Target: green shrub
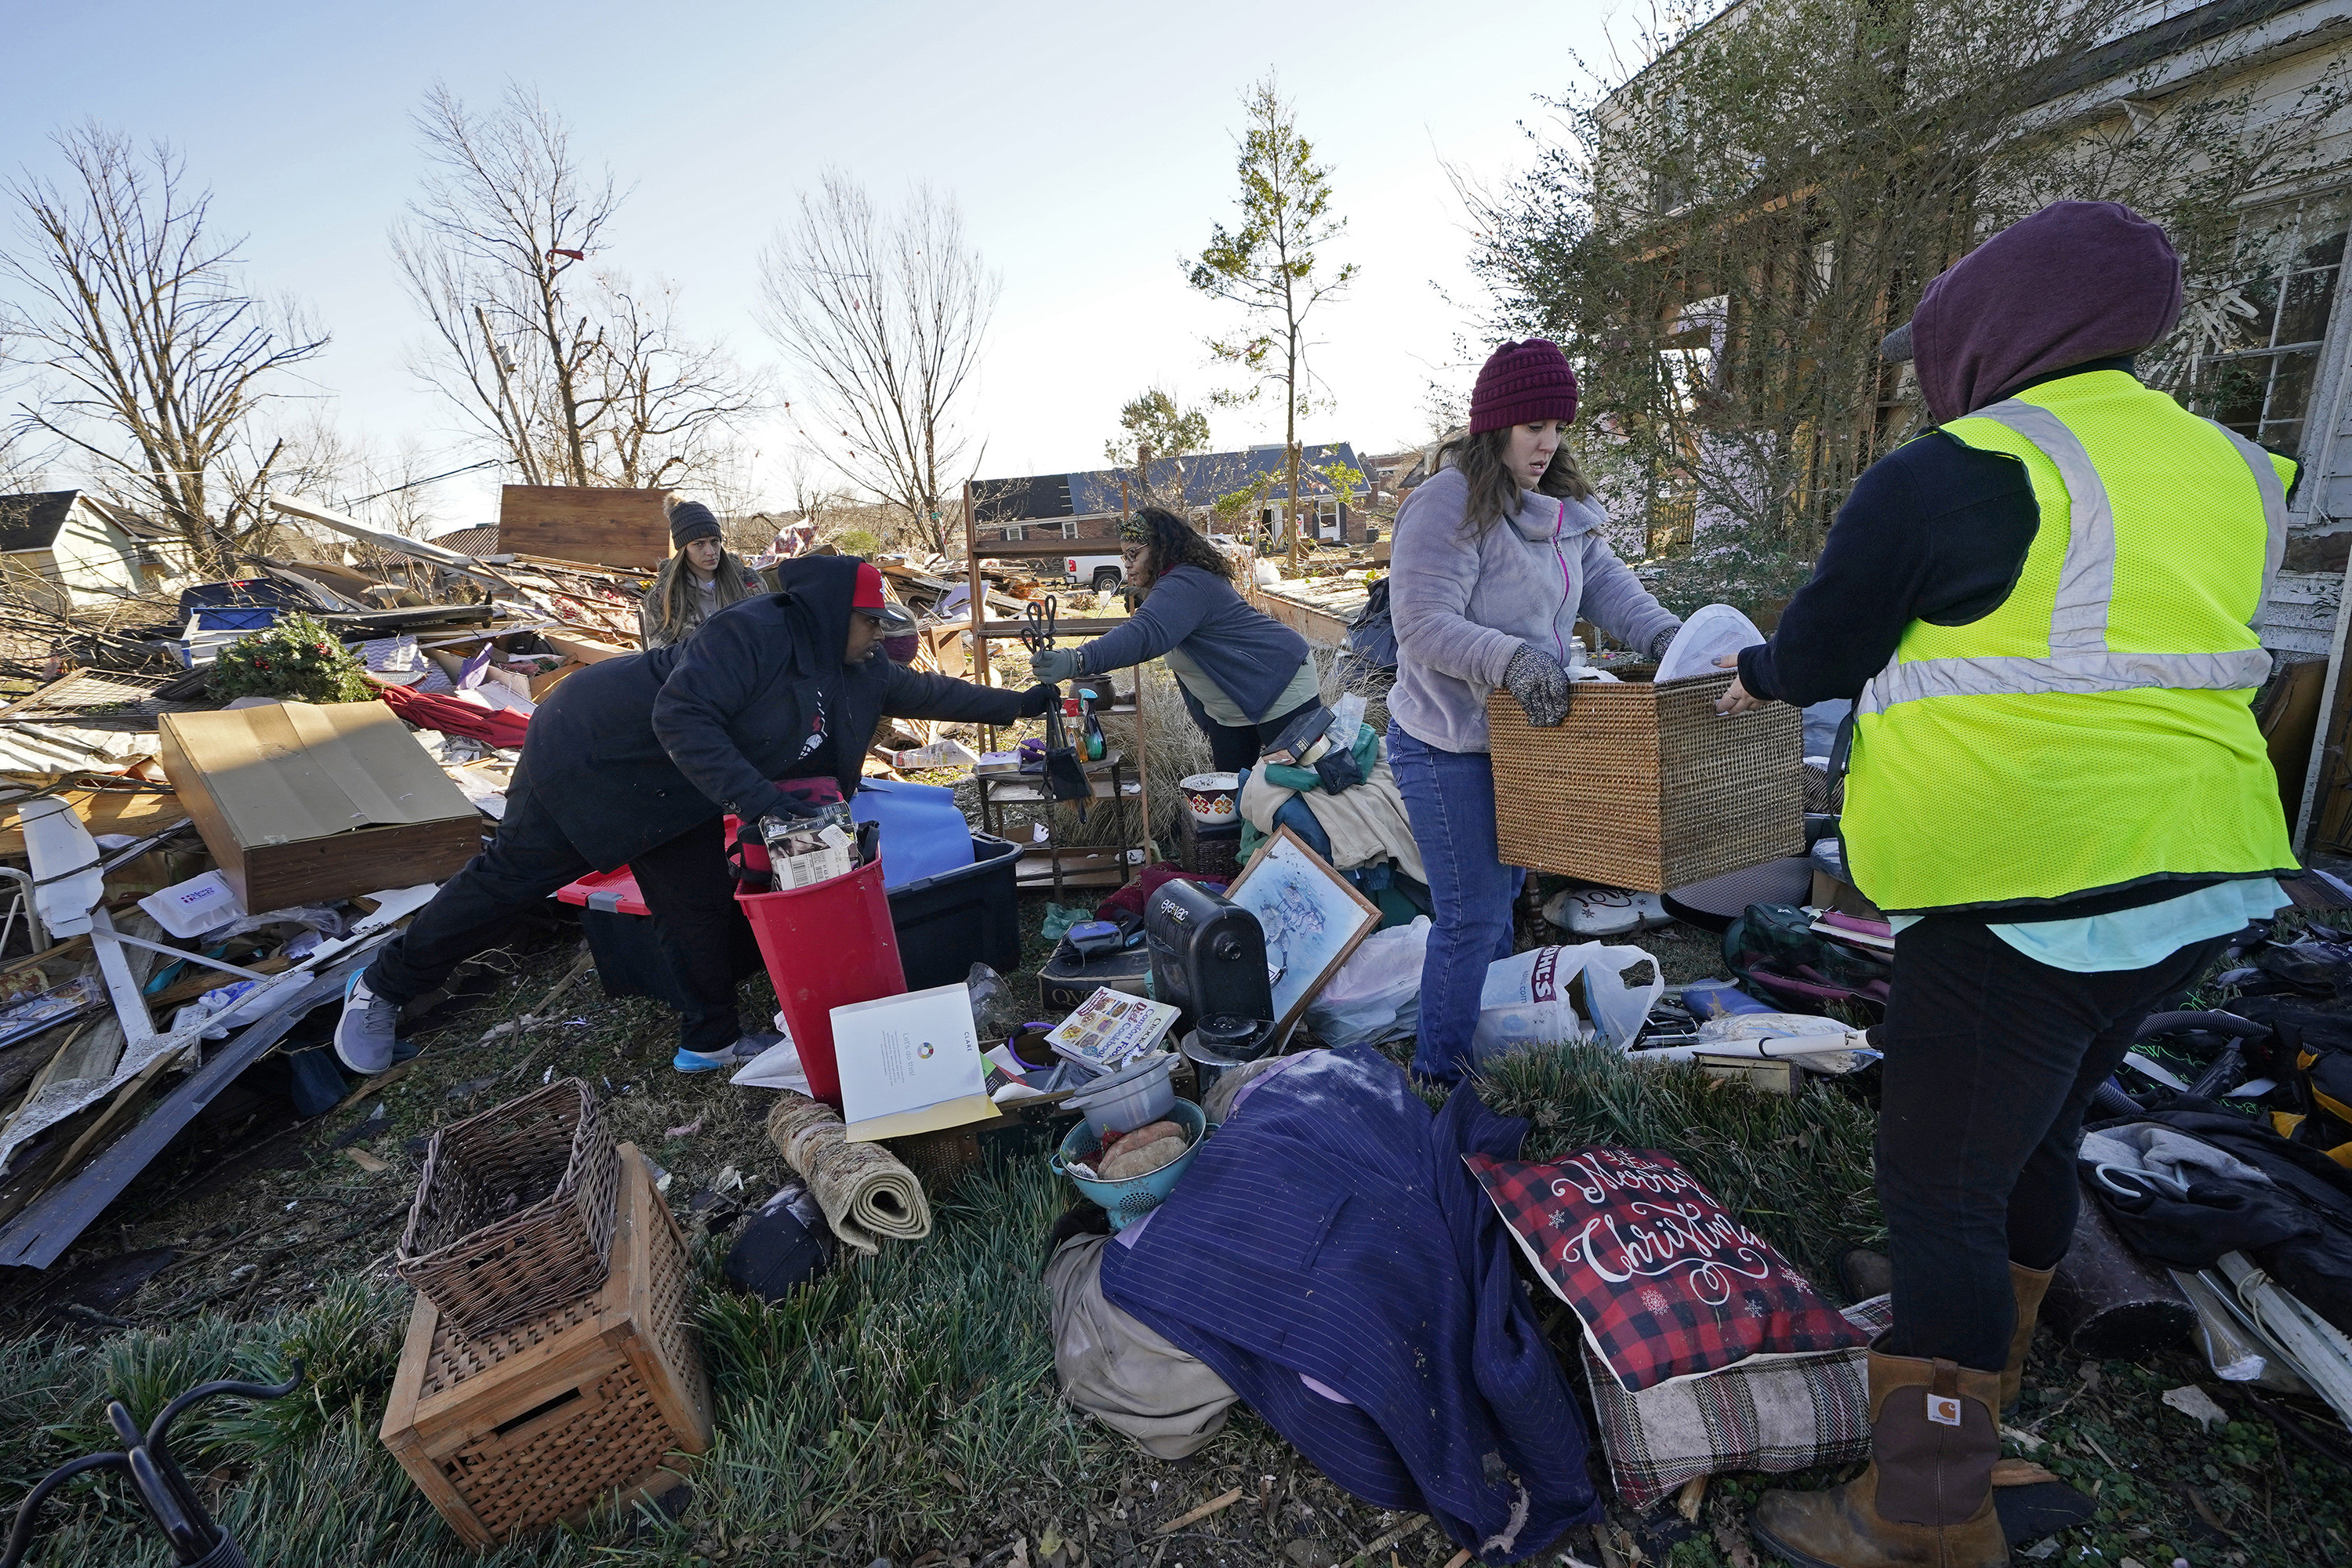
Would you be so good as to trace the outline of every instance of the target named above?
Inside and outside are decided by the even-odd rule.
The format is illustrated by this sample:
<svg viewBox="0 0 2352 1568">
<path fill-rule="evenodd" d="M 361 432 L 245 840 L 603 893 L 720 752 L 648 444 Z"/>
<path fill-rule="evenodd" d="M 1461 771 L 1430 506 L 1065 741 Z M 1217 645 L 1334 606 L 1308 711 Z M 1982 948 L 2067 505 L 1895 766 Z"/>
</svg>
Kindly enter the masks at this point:
<svg viewBox="0 0 2352 1568">
<path fill-rule="evenodd" d="M 323 704 L 370 700 L 375 693 L 362 674 L 362 666 L 329 628 L 304 614 L 283 616 L 276 625 L 222 647 L 206 685 L 211 697 L 225 700 L 246 696 L 267 696 Z"/>
</svg>

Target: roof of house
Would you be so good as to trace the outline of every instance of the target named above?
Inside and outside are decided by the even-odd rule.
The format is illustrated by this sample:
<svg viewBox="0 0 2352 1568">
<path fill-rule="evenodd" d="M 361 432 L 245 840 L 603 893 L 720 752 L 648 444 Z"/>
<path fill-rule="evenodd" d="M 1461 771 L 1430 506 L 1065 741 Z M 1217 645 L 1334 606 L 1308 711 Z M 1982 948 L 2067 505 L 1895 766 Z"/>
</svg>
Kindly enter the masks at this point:
<svg viewBox="0 0 2352 1568">
<path fill-rule="evenodd" d="M 52 548 L 79 492 L 77 489 L 58 491 L 27 493 L 0 496 L 0 552 L 43 550 Z"/>
<path fill-rule="evenodd" d="M 121 502 L 92 496 L 83 496 L 83 503 L 103 520 L 134 541 L 151 543 L 171 543 L 180 542 L 180 532 L 170 525 L 149 518 Z"/>
<path fill-rule="evenodd" d="M 976 521 L 985 524 L 1112 515 L 1122 510 L 1122 481 L 1128 481 L 1128 501 L 1141 504 L 1132 469 L 1104 469 L 977 481 L 974 487 Z M 1148 470 L 1149 489 L 1162 494 L 1181 493 L 1187 507 L 1207 507 L 1227 495 L 1248 489 L 1261 478 L 1275 479 L 1276 494 L 1287 462 L 1283 445 L 1275 443 L 1245 450 L 1154 460 Z M 1350 444 L 1343 442 L 1301 446 L 1302 491 L 1328 494 L 1328 488 L 1311 469 L 1336 462 L 1362 471 L 1363 466 Z"/>
<path fill-rule="evenodd" d="M 479 556 L 496 553 L 498 550 L 499 526 L 495 523 L 465 528 L 430 538 L 426 542 L 460 553 Z"/>
<path fill-rule="evenodd" d="M 976 481 L 974 485 L 975 521 L 983 523 L 1072 516 L 1069 474 L 1054 474 Z"/>
</svg>

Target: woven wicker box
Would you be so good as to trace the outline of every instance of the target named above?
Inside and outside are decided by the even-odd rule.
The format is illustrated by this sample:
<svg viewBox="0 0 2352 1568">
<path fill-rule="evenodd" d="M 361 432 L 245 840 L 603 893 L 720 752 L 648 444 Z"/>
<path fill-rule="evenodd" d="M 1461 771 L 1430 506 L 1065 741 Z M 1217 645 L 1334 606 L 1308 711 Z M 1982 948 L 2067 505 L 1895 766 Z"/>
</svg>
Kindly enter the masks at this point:
<svg viewBox="0 0 2352 1568">
<path fill-rule="evenodd" d="M 604 1279 L 614 1219 L 617 1171 L 611 1138 L 601 1123 L 592 1090 L 581 1079 L 566 1079 L 446 1128 L 435 1135 L 396 1256 L 397 1271 L 423 1295 L 434 1301 L 458 1334 L 488 1333 L 594 1291 Z"/>
<path fill-rule="evenodd" d="M 1497 689 L 1487 702 L 1500 856 L 1503 862 L 1628 889 L 1664 892 L 1804 851 L 1801 717 L 1798 709 L 1776 702 L 1731 719 L 1717 716 L 1713 705 L 1730 683 L 1727 673 L 1655 686 L 1644 680 L 1578 684 L 1568 718 L 1558 728 L 1533 729 L 1515 699 Z"/>
<path fill-rule="evenodd" d="M 940 1130 L 883 1141 L 883 1146 L 915 1175 L 929 1199 L 934 1201 L 954 1191 L 965 1179 L 984 1168 L 985 1159 L 976 1126 L 964 1126 Z"/>
<path fill-rule="evenodd" d="M 684 1456 L 702 1453 L 711 1441 L 711 1402 L 701 1360 L 687 1321 L 691 1270 L 684 1237 L 633 1144 L 618 1149 L 620 1199 L 607 1279 L 597 1291 L 529 1321 L 487 1335 L 456 1337 L 428 1297 L 417 1298 L 380 1437 L 450 1526 L 470 1545 L 488 1546 L 583 1516 L 616 1493 L 632 1500 L 658 1495 L 683 1481 Z"/>
</svg>

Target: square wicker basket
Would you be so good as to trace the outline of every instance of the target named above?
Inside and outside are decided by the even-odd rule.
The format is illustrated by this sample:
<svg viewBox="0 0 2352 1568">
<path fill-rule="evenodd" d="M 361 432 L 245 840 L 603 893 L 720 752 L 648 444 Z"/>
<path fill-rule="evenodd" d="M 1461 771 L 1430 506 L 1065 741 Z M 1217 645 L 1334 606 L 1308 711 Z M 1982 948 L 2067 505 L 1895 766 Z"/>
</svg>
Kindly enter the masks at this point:
<svg viewBox="0 0 2352 1568">
<path fill-rule="evenodd" d="M 428 1151 L 415 1199 L 396 1254 L 397 1272 L 446 1316 L 454 1331 L 470 1336 L 492 1331 L 595 1291 L 606 1276 L 614 1220 L 617 1169 L 612 1140 L 601 1123 L 591 1088 L 582 1079 L 567 1078 L 436 1132 Z"/>
<path fill-rule="evenodd" d="M 656 1497 L 684 1480 L 684 1456 L 707 1450 L 713 1432 L 709 1388 L 688 1319 L 692 1274 L 686 1241 L 634 1145 L 615 1152 L 621 1197 L 607 1279 L 596 1291 L 502 1331 L 466 1337 L 455 1335 L 430 1299 L 419 1296 L 380 1434 L 382 1439 L 457 1535 L 477 1548 L 506 1542 L 564 1521 L 579 1522 L 606 1499 Z"/>
<path fill-rule="evenodd" d="M 1727 672 L 1656 686 L 1643 679 L 1577 685 L 1568 718 L 1554 729 L 1531 728 L 1516 699 L 1498 689 L 1488 698 L 1488 714 L 1500 857 L 1504 863 L 1635 890 L 1664 892 L 1804 851 L 1801 716 L 1796 708 L 1776 702 L 1734 718 L 1718 717 L 1712 705 L 1730 683 Z"/>
</svg>

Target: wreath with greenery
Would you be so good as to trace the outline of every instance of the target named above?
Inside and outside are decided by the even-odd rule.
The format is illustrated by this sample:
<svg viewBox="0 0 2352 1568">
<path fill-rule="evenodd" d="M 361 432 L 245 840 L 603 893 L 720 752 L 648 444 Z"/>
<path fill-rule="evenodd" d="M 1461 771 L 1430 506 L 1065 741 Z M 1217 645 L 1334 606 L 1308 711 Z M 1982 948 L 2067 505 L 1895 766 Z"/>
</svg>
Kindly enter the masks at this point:
<svg viewBox="0 0 2352 1568">
<path fill-rule="evenodd" d="M 323 704 L 373 700 L 376 692 L 362 676 L 363 666 L 328 627 L 308 616 L 297 613 L 285 616 L 276 625 L 225 646 L 219 652 L 206 687 L 212 698 L 226 700 L 246 696 L 264 696 Z"/>
</svg>

